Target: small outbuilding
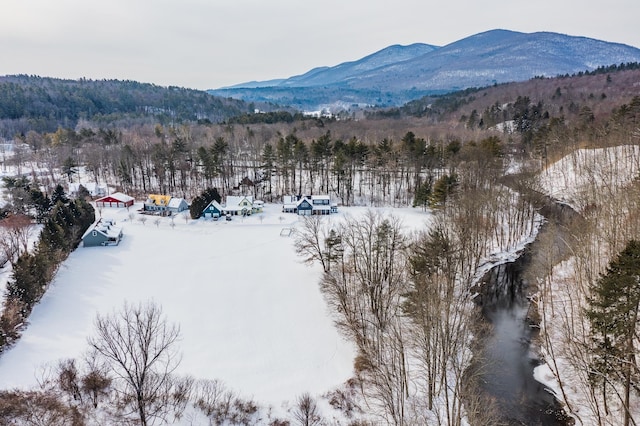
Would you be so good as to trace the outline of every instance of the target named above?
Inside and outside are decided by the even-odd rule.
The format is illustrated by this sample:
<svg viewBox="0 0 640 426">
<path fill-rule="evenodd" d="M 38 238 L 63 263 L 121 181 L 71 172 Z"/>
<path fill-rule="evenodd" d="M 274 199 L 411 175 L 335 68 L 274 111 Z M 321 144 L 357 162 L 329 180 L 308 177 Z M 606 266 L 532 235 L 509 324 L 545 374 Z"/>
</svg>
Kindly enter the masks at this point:
<svg viewBox="0 0 640 426">
<path fill-rule="evenodd" d="M 134 198 L 120 192 L 117 192 L 110 195 L 105 196 L 96 200 L 96 207 L 117 207 L 121 208 L 133 206 L 134 202 Z"/>
</svg>

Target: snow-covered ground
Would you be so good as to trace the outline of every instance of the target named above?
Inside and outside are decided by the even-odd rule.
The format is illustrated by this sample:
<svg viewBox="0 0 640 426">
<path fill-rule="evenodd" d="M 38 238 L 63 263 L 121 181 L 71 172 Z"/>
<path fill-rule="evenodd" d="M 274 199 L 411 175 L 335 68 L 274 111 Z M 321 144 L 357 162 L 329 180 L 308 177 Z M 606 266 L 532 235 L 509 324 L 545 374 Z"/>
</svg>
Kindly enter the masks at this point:
<svg viewBox="0 0 640 426">
<path fill-rule="evenodd" d="M 141 205 L 135 205 L 131 210 L 103 208 L 101 213 L 104 218 L 113 219 L 123 228 L 124 237 L 119 246 L 78 248 L 65 261 L 44 297 L 31 314 L 28 327 L 17 344 L 0 357 L 0 388 L 33 387 L 42 368 L 63 358 L 80 357 L 87 348 L 86 338 L 93 332 L 93 322 L 97 313 L 105 314 L 121 308 L 125 300 L 134 303 L 151 299 L 160 304 L 169 321 L 177 323 L 181 329 L 180 346 L 183 358 L 178 372 L 200 378 L 219 379 L 245 397 L 254 397 L 258 403 L 278 407 L 285 401 L 292 401 L 303 392 L 319 395 L 339 385 L 352 376 L 354 348 L 337 333 L 319 289 L 320 267 L 303 265 L 295 252 L 292 237 L 280 236 L 283 228 L 294 228 L 298 223 L 298 215 L 280 213 L 281 205 L 266 205 L 264 213 L 245 218 L 235 217 L 232 221 L 186 220 L 182 214 L 172 219 L 162 217 L 157 225 L 151 216 L 143 225 L 138 214 L 130 215 Z M 429 215 L 418 209 L 386 209 L 401 218 L 408 228 L 423 228 Z M 356 216 L 365 212 L 366 208 L 343 208 L 328 220 L 338 220 L 346 214 Z"/>
<path fill-rule="evenodd" d="M 619 184 L 627 183 L 638 177 L 640 170 L 640 145 L 623 145 L 609 148 L 589 149 L 580 149 L 575 151 L 549 166 L 540 176 L 540 182 L 545 191 L 549 195 L 572 205 L 580 198 L 591 198 L 585 192 L 596 188 L 600 191 L 612 190 L 612 182 Z"/>
<path fill-rule="evenodd" d="M 543 314 L 542 331 L 552 342 L 555 353 L 551 353 L 545 345 L 542 349 L 547 362 L 534 369 L 535 378 L 554 391 L 555 395 L 570 406 L 577 424 L 588 426 L 602 424 L 620 424 L 623 412 L 615 397 L 608 401 L 611 413 L 608 417 L 601 412 L 602 418 L 599 422 L 594 414 L 589 392 L 585 367 L 575 370 L 583 359 L 572 359 L 578 352 L 571 345 L 580 346 L 572 342 L 583 337 L 581 333 L 588 337 L 588 331 L 581 328 L 589 326 L 582 316 L 586 289 L 580 289 L 578 283 L 576 257 L 571 257 L 553 268 L 550 284 L 552 298 L 540 300 L 539 309 Z M 623 145 L 609 148 L 577 150 L 548 167 L 541 175 L 541 183 L 546 192 L 580 210 L 588 210 L 592 203 L 611 203 L 618 194 L 623 193 L 640 174 L 640 147 L 636 145 Z M 608 261 L 609 255 L 599 251 L 600 261 L 604 266 Z M 631 408 L 632 412 L 640 412 L 637 400 Z M 610 221 L 610 217 L 597 222 L 602 225 Z M 562 377 L 563 390 L 557 379 L 558 374 Z M 594 245 L 602 249 L 608 245 L 601 243 Z M 596 230 L 591 238 L 598 238 Z M 599 215 L 607 215 L 606 209 Z"/>
</svg>

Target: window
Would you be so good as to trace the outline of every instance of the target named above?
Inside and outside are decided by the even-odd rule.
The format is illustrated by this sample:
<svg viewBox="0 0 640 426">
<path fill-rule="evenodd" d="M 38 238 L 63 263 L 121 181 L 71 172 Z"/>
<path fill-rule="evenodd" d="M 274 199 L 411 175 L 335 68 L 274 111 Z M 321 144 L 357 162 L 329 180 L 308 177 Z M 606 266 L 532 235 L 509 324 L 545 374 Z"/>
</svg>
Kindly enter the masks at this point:
<svg viewBox="0 0 640 426">
<path fill-rule="evenodd" d="M 92 231 L 92 236 L 95 237 L 97 236 L 97 231 L 93 230 L 95 231 Z"/>
</svg>

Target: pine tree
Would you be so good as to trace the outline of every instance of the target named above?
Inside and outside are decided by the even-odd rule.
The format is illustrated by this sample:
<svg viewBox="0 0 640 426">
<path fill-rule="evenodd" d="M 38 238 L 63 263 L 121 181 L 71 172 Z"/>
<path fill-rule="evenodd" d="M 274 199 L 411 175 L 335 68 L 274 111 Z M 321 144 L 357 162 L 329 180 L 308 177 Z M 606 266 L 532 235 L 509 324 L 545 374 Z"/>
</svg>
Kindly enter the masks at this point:
<svg viewBox="0 0 640 426">
<path fill-rule="evenodd" d="M 51 203 L 55 205 L 58 201 L 62 202 L 63 204 L 68 202 L 69 201 L 62 186 L 63 185 L 58 184 L 55 188 L 53 193 L 51 197 Z"/>
<path fill-rule="evenodd" d="M 426 181 L 421 183 L 417 186 L 414 198 L 413 207 L 422 207 L 424 211 L 428 207 L 431 196 L 431 181 L 427 179 Z"/>
<path fill-rule="evenodd" d="M 606 391 L 609 384 L 620 382 L 624 388 L 621 398 L 625 409 L 624 426 L 629 426 L 631 419 L 629 408 L 632 387 L 640 378 L 640 372 L 635 354 L 640 348 L 637 336 L 640 330 L 638 326 L 640 302 L 640 242 L 631 239 L 625 248 L 609 266 L 607 270 L 591 288 L 591 296 L 588 300 L 589 305 L 585 313 L 590 322 L 593 345 L 592 384 L 602 386 L 605 403 L 607 399 Z"/>
<path fill-rule="evenodd" d="M 443 206 L 449 196 L 453 193 L 455 189 L 458 185 L 457 174 L 450 175 L 444 175 L 434 183 L 430 199 L 431 206 Z"/>
</svg>

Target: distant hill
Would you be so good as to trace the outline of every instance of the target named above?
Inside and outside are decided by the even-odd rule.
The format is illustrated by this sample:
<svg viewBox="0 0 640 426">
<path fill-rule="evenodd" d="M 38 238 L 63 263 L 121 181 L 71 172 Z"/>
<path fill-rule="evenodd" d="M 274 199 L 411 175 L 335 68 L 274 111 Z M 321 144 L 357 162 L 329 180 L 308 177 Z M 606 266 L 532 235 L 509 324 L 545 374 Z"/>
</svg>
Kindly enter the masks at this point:
<svg viewBox="0 0 640 426">
<path fill-rule="evenodd" d="M 503 30 L 492 30 L 471 36 L 442 47 L 423 44 L 404 46 L 395 45 L 353 62 L 348 62 L 332 67 L 320 67 L 298 76 L 265 82 L 254 82 L 208 91 L 216 95 L 251 101 L 266 101 L 308 110 L 312 109 L 346 107 L 354 105 L 396 106 L 427 95 L 440 94 L 472 87 L 481 87 L 504 82 L 522 81 L 538 76 L 551 77 L 595 69 L 600 66 L 640 61 L 640 49 L 617 43 L 547 32 L 525 33 Z"/>
<path fill-rule="evenodd" d="M 119 125 L 151 118 L 156 122 L 210 121 L 215 123 L 253 110 L 251 106 L 239 100 L 225 99 L 211 95 L 206 92 L 175 87 L 165 87 L 132 81 L 106 80 L 68 80 L 22 75 L 0 77 L 0 128 L 4 132 L 23 132 L 27 130 L 48 131 L 55 130 L 58 126 L 73 127 L 81 118 L 103 124 L 119 121 Z M 3 135 L 10 138 L 13 134 Z"/>
</svg>

